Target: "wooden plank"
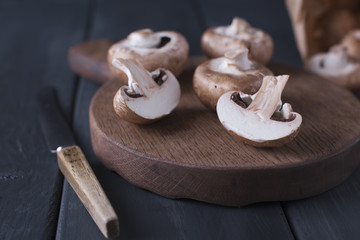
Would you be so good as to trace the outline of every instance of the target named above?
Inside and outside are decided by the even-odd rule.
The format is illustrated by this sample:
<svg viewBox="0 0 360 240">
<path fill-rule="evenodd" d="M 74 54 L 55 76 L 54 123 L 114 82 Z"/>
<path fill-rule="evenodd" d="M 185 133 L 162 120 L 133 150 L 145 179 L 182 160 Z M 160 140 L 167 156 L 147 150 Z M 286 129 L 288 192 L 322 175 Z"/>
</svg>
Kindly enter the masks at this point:
<svg viewBox="0 0 360 240">
<path fill-rule="evenodd" d="M 77 95 L 74 119 L 74 127 L 78 141 L 119 217 L 120 227 L 120 239 L 229 239 L 233 238 L 252 239 L 294 239 L 279 203 L 257 204 L 240 208 L 231 208 L 208 204 L 190 200 L 171 200 L 138 188 L 128 183 L 121 177 L 105 168 L 93 154 L 90 139 L 88 117 L 88 111 L 91 98 L 95 93 L 99 86 L 82 78 Z M 113 1 L 98 2 L 90 39 L 108 38 L 116 40 L 126 37 L 129 32 L 139 28 L 150 27 L 156 30 L 170 29 L 179 31 L 186 36 L 190 44 L 190 51 L 192 55 L 201 53 L 199 42 L 203 29 L 191 2 L 177 1 L 129 1 L 125 4 Z M 57 236 L 58 239 L 102 239 L 101 234 L 81 203 L 67 183 L 65 182 Z"/>
<path fill-rule="evenodd" d="M 349 179 L 337 187 L 318 196 L 297 201 L 287 202 L 284 205 L 284 209 L 289 222 L 297 239 L 301 240 L 302 239 L 310 240 L 314 239 L 327 239 L 331 240 L 342 239 L 352 240 L 359 239 L 360 233 L 359 223 L 360 221 L 360 169 L 358 169 Z"/>
<path fill-rule="evenodd" d="M 141 0 L 136 1 L 127 1 L 126 4 L 113 1 L 101 2 L 100 0 L 97 4 L 98 9 L 94 21 L 91 34 L 91 39 L 107 38 L 114 41 L 118 41 L 124 38 L 133 31 L 146 28 L 150 28 L 155 31 L 170 30 L 176 31 L 184 35 L 188 41 L 190 46 L 190 55 L 197 55 L 201 54 L 200 42 L 201 30 L 194 11 L 192 10 L 191 6 L 187 1 L 179 2 L 160 0 L 149 1 Z"/>
<path fill-rule="evenodd" d="M 39 126 L 36 114 L 36 103 L 35 98 L 37 90 L 44 84 L 54 85 L 59 91 L 59 97 L 66 116 L 70 119 L 72 110 L 72 101 L 75 91 L 75 79 L 66 62 L 68 48 L 82 39 L 85 20 L 86 6 L 82 3 L 55 3 L 49 4 L 42 2 L 2 2 L 0 4 L 0 27 L 3 33 L 0 39 L 0 106 L 1 110 L 0 115 L 0 187 L 1 191 L 0 198 L 0 239 L 40 239 L 46 227 L 49 232 L 45 233 L 45 237 L 54 236 L 56 227 L 62 183 L 62 179 L 58 174 L 58 169 L 55 156 L 48 151 Z"/>
<path fill-rule="evenodd" d="M 231 22 L 233 17 L 237 16 L 245 19 L 253 26 L 263 30 L 270 34 L 274 42 L 274 52 L 272 61 L 298 66 L 302 65 L 299 53 L 296 47 L 294 38 L 289 17 L 286 10 L 284 1 L 274 1 L 254 0 L 250 2 L 246 1 L 242 1 L 226 0 L 222 1 L 210 0 L 197 0 L 199 12 L 197 15 L 202 15 L 206 19 L 204 21 L 206 28 L 221 25 L 229 25 Z"/>
</svg>

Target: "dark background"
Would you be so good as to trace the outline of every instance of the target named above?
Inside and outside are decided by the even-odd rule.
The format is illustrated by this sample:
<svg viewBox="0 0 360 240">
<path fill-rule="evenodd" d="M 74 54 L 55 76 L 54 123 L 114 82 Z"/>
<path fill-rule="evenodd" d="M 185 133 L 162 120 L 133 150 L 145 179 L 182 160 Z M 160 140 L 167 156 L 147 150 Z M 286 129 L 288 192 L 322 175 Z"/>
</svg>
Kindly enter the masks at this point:
<svg viewBox="0 0 360 240">
<path fill-rule="evenodd" d="M 132 31 L 143 28 L 151 28 L 155 30 L 174 30 L 183 34 L 190 41 L 190 55 L 201 55 L 200 38 L 203 31 L 210 26 L 230 24 L 234 16 L 244 17 L 253 25 L 266 31 L 273 37 L 275 45 L 273 61 L 300 66 L 301 62 L 295 44 L 289 18 L 283 1 L 254 0 L 248 1 L 225 0 L 219 1 L 192 0 L 176 1 L 155 0 L 101 1 L 86 0 L 66 1 L 2 1 L 0 3 L 0 211 L 0 239 L 38 239 L 55 237 L 59 239 L 103 239 L 102 235 L 73 191 L 59 173 L 56 162 L 56 156 L 48 152 L 36 115 L 35 95 L 38 90 L 44 84 L 55 86 L 58 92 L 62 108 L 75 133 L 78 143 L 82 148 L 104 188 L 120 219 L 121 236 L 117 239 L 360 239 L 360 174 L 359 170 L 341 185 L 321 195 L 297 201 L 261 203 L 239 208 L 223 207 L 190 200 L 170 200 L 131 185 L 114 173 L 109 171 L 96 159 L 91 148 L 88 119 L 88 109 L 91 98 L 100 86 L 72 73 L 67 64 L 67 50 L 72 46 L 88 39 L 108 38 L 119 41 Z"/>
</svg>

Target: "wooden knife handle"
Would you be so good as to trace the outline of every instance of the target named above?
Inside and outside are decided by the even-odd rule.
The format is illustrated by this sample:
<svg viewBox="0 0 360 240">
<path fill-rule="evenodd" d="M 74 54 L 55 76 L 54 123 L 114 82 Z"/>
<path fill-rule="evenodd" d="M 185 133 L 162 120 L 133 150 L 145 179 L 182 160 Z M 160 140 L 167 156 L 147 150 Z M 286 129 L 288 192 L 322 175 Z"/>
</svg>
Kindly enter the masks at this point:
<svg viewBox="0 0 360 240">
<path fill-rule="evenodd" d="M 79 147 L 74 145 L 75 146 L 65 147 L 57 152 L 58 164 L 61 171 L 76 193 L 105 237 L 110 238 L 116 237 L 119 233 L 119 227 L 118 218 L 109 201 L 83 153 Z"/>
</svg>

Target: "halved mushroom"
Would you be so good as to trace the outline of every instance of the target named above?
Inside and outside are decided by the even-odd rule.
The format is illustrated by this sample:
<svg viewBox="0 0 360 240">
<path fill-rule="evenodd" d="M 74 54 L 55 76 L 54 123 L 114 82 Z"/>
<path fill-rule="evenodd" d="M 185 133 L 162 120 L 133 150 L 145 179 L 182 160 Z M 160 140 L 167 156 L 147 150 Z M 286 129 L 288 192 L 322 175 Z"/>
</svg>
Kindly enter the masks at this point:
<svg viewBox="0 0 360 240">
<path fill-rule="evenodd" d="M 172 31 L 166 31 L 154 32 L 149 29 L 144 29 L 130 33 L 127 38 L 116 43 L 109 48 L 107 59 L 110 68 L 120 80 L 127 81 L 123 72 L 113 67 L 112 63 L 113 59 L 120 58 L 135 60 L 139 61 L 147 71 L 153 71 L 158 68 L 164 68 L 170 70 L 177 77 L 182 71 L 188 55 L 189 47 L 187 40 L 179 33 Z"/>
<path fill-rule="evenodd" d="M 346 35 L 342 42 L 338 45 L 333 46 L 328 52 L 315 54 L 305 62 L 305 67 L 306 69 L 349 89 L 354 90 L 360 89 L 360 29 L 355 31 L 351 31 L 348 35 Z"/>
<path fill-rule="evenodd" d="M 273 41 L 270 35 L 259 29 L 251 27 L 247 21 L 241 18 L 235 17 L 232 22 L 231 26 L 222 26 L 210 28 L 204 32 L 201 39 L 201 43 L 204 53 L 210 58 L 215 58 L 223 56 L 227 51 L 236 49 L 241 48 L 248 48 L 250 52 L 250 58 L 256 61 L 265 65 L 269 62 L 272 56 L 273 52 Z"/>
<path fill-rule="evenodd" d="M 195 92 L 203 104 L 210 109 L 215 110 L 218 99 L 223 94 L 228 91 L 234 90 L 238 90 L 248 94 L 253 94 L 257 92 L 261 85 L 263 77 L 267 75 L 274 75 L 271 71 L 262 65 L 248 59 L 248 48 L 241 48 L 236 50 L 231 50 L 225 53 L 224 57 L 208 60 L 197 67 L 193 77 L 193 86 Z"/>
<path fill-rule="evenodd" d="M 138 62 L 127 59 L 114 59 L 112 63 L 114 67 L 124 72 L 128 79 L 128 86 L 122 86 L 115 95 L 113 101 L 114 110 L 120 117 L 126 121 L 138 124 L 146 124 L 151 123 L 171 113 L 174 108 L 178 105 L 180 98 L 180 86 L 176 78 L 170 71 L 163 68 L 160 68 L 150 73 Z"/>
<path fill-rule="evenodd" d="M 219 120 L 227 130 L 245 143 L 258 147 L 273 147 L 280 146 L 287 143 L 293 139 L 299 131 L 302 120 L 301 115 L 293 111 L 291 105 L 287 103 L 282 104 L 281 99 L 281 95 L 289 77 L 288 75 L 282 75 L 280 76 L 265 76 L 261 87 L 257 93 L 253 95 L 249 95 L 236 91 L 231 91 L 224 94 L 220 97 L 217 106 L 217 112 Z"/>
</svg>

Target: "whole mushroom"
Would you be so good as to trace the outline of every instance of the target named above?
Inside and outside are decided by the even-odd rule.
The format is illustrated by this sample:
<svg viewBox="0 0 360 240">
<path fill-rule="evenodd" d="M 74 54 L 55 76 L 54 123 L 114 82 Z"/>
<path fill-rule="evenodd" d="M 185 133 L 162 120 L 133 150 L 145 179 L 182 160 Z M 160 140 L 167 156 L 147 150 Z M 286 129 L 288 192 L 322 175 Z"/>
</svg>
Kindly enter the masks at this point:
<svg viewBox="0 0 360 240">
<path fill-rule="evenodd" d="M 342 42 L 338 45 L 333 46 L 328 52 L 319 53 L 314 55 L 305 62 L 305 68 L 310 71 L 315 73 L 325 78 L 351 90 L 356 90 L 360 89 L 360 30 L 356 30 L 348 33 L 344 38 Z"/>
<path fill-rule="evenodd" d="M 217 102 L 220 96 L 226 92 L 233 90 L 238 90 L 248 94 L 253 94 L 257 92 L 261 85 L 263 77 L 267 75 L 274 75 L 271 71 L 262 65 L 248 59 L 248 48 L 241 48 L 236 50 L 231 50 L 225 53 L 224 57 L 209 60 L 203 63 L 196 68 L 193 78 L 193 87 L 195 92 L 203 104 L 210 109 L 215 110 Z"/>
<path fill-rule="evenodd" d="M 150 29 L 143 29 L 138 31 L 133 32 L 127 36 L 127 38 L 112 45 L 108 51 L 107 59 L 110 68 L 117 77 L 123 81 L 126 81 L 124 73 L 112 65 L 112 61 L 117 58 L 136 60 L 142 64 L 146 70 L 151 71 L 161 67 L 170 70 L 177 77 L 182 71 L 187 58 L 188 57 L 189 47 L 187 40 L 179 33 L 172 31 L 164 31 L 154 32 Z"/>
<path fill-rule="evenodd" d="M 280 76 L 265 76 L 261 87 L 257 93 L 253 95 L 248 95 L 238 91 L 231 91 L 224 94 L 220 97 L 217 106 L 217 111 L 218 117 L 223 126 L 233 135 L 248 144 L 258 147 L 275 147 L 280 146 L 289 142 L 298 134 L 302 120 L 301 115 L 293 111 L 291 105 L 287 103 L 282 104 L 281 99 L 281 95 L 289 77 L 288 75 L 282 75 Z"/>
<path fill-rule="evenodd" d="M 261 30 L 257 28 L 252 27 L 246 20 L 236 17 L 235 17 L 232 22 L 230 26 L 222 26 L 214 27 L 210 28 L 203 33 L 201 40 L 201 45 L 205 54 L 210 58 L 215 58 L 219 57 L 224 56 L 225 52 L 236 49 L 241 48 L 248 48 L 250 53 L 250 58 L 262 64 L 266 65 L 270 60 L 272 56 L 274 46 L 272 38 L 268 34 Z"/>
<path fill-rule="evenodd" d="M 129 122 L 139 124 L 146 124 L 154 122 L 171 113 L 175 109 L 179 102 L 181 93 L 180 90 L 180 86 L 176 78 L 170 71 L 163 68 L 160 68 L 152 72 L 148 72 L 140 63 L 127 59 L 114 59 L 112 63 L 114 67 L 124 72 L 128 79 L 128 85 L 122 86 L 116 93 L 113 100 L 114 111 L 123 119 Z"/>
</svg>

